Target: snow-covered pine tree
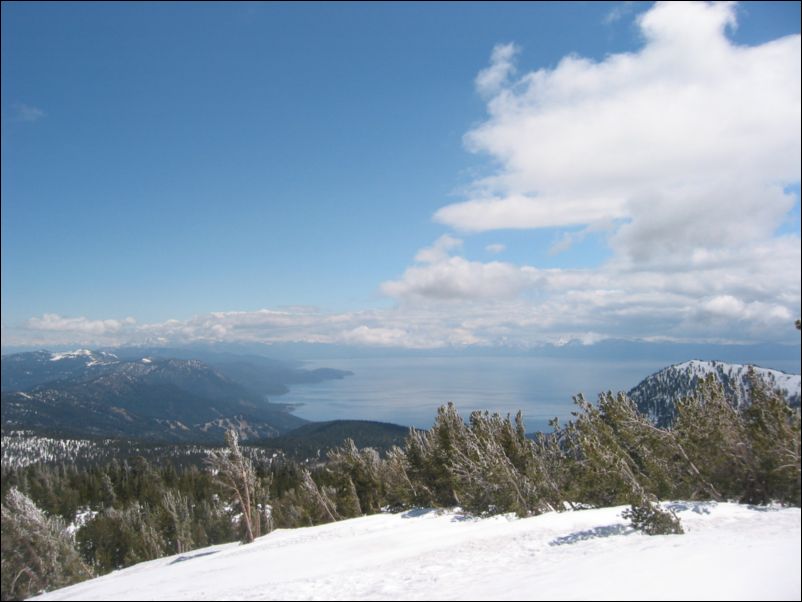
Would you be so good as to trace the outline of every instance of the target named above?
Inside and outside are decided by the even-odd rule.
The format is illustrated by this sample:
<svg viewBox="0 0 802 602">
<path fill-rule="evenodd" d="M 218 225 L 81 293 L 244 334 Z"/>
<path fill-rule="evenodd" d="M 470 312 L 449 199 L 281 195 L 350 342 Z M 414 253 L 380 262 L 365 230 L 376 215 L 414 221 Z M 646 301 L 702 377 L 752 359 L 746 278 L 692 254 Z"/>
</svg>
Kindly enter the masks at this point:
<svg viewBox="0 0 802 602">
<path fill-rule="evenodd" d="M 261 519 L 256 499 L 256 490 L 257 482 L 255 469 L 250 459 L 244 456 L 240 447 L 238 433 L 232 429 L 228 429 L 225 434 L 225 441 L 228 448 L 210 451 L 205 461 L 214 474 L 218 483 L 230 493 L 232 501 L 239 507 L 241 513 L 243 529 L 243 543 L 250 543 L 261 534 Z"/>
<path fill-rule="evenodd" d="M 352 439 L 348 438 L 341 447 L 333 448 L 328 454 L 328 468 L 333 476 L 334 484 L 338 491 L 338 512 L 344 516 L 356 516 L 375 513 L 381 510 L 383 494 L 383 485 L 381 477 L 381 460 L 377 452 L 372 448 L 358 449 Z M 356 496 L 356 500 L 350 499 L 352 493 Z"/>
<path fill-rule="evenodd" d="M 409 477 L 409 464 L 405 451 L 397 446 L 393 446 L 387 453 L 380 466 L 382 483 L 384 484 L 384 503 L 392 510 L 400 510 L 412 507 L 418 497 L 418 487 Z"/>
<path fill-rule="evenodd" d="M 308 511 L 313 519 L 313 524 L 317 524 L 336 521 L 342 518 L 337 511 L 336 504 L 332 498 L 336 496 L 336 492 L 333 488 L 321 487 L 314 481 L 311 474 L 307 469 L 303 469 L 301 476 L 301 480 L 300 489 L 304 503 L 308 506 Z"/>
<path fill-rule="evenodd" d="M 191 523 L 191 514 L 188 499 L 179 492 L 168 488 L 164 493 L 161 506 L 162 510 L 161 530 L 173 552 L 180 554 L 193 548 L 193 542 Z"/>
<path fill-rule="evenodd" d="M 698 384 L 695 394 L 679 401 L 676 407 L 676 419 L 671 430 L 684 454 L 684 459 L 693 472 L 685 472 L 678 485 L 682 497 L 714 499 L 738 499 L 744 494 L 751 462 L 746 430 L 741 416 L 735 406 L 726 399 L 723 386 L 713 375 L 709 375 Z"/>
<path fill-rule="evenodd" d="M 531 443 L 526 439 L 520 413 L 514 426 L 510 419 L 486 412 L 473 412 L 461 446 L 455 447 L 450 468 L 456 478 L 457 488 L 464 509 L 479 514 L 514 512 L 521 517 L 542 512 L 551 508 L 540 496 L 538 484 L 539 472 Z"/>
<path fill-rule="evenodd" d="M 159 509 L 154 510 L 149 503 L 135 501 L 122 508 L 106 508 L 91 519 L 77 532 L 76 537 L 81 554 L 95 569 L 104 570 L 120 569 L 130 565 L 164 556 L 170 550 L 159 527 Z"/>
<path fill-rule="evenodd" d="M 629 520 L 634 528 L 648 535 L 684 534 L 684 530 L 679 519 L 673 510 L 661 508 L 660 505 L 650 500 L 645 500 L 636 505 L 633 505 L 622 513 L 622 517 Z"/>
<path fill-rule="evenodd" d="M 37 507 L 32 500 L 15 488 L 11 488 L 7 494 L 1 508 L 2 522 L 2 599 L 23 599 L 49 589 L 56 589 L 90 577 L 91 573 L 81 559 L 61 518 L 47 516 Z"/>
<path fill-rule="evenodd" d="M 439 507 L 448 507 L 461 504 L 457 491 L 457 479 L 452 469 L 457 450 L 466 448 L 467 427 L 452 403 L 439 407 L 433 428 L 427 431 L 410 430 L 405 446 L 409 478 L 415 484 L 416 498 L 415 503 L 419 505 L 431 505 Z"/>
<path fill-rule="evenodd" d="M 771 390 L 751 369 L 748 375 L 750 381 L 752 402 L 743 412 L 744 427 L 749 440 L 751 471 L 743 501 L 754 503 L 766 503 L 773 501 L 799 506 L 802 487 L 801 460 L 801 439 L 802 427 L 799 407 L 791 408 L 786 402 L 781 392 Z"/>
</svg>

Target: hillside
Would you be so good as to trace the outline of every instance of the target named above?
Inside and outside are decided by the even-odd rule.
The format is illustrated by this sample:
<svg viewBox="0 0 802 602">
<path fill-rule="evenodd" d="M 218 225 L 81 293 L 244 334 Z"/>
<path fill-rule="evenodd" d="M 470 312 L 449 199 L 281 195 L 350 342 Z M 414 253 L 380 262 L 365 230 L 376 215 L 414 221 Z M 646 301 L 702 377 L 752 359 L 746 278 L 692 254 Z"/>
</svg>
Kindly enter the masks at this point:
<svg viewBox="0 0 802 602">
<path fill-rule="evenodd" d="M 280 449 L 289 455 L 299 458 L 313 457 L 318 455 L 325 456 L 325 452 L 334 447 L 341 446 L 346 438 L 352 438 L 358 448 L 371 447 L 382 453 L 394 445 L 402 445 L 409 431 L 408 427 L 395 424 L 360 420 L 338 420 L 323 422 L 315 422 L 303 425 L 278 437 L 251 443 L 256 446 Z"/>
<path fill-rule="evenodd" d="M 280 395 L 289 391 L 289 385 L 305 384 L 340 379 L 353 374 L 349 371 L 328 368 L 306 369 L 301 362 L 279 360 L 254 354 L 218 352 L 197 348 L 146 348 L 126 347 L 111 350 L 120 358 L 135 361 L 142 356 L 165 359 L 173 358 L 182 359 L 197 359 L 209 365 L 232 380 L 254 392 L 269 395 Z"/>
<path fill-rule="evenodd" d="M 436 600 L 531 599 L 684 599 L 691 600 L 724 599 L 798 600 L 800 596 L 800 510 L 697 502 L 675 504 L 687 534 L 651 537 L 632 531 L 620 517 L 623 507 L 548 514 L 521 520 L 500 516 L 490 519 L 469 519 L 457 513 L 418 510 L 400 514 L 381 514 L 310 528 L 276 531 L 247 546 L 225 544 L 148 562 L 35 598 L 42 600 L 268 600 L 332 599 L 341 600 L 384 599 Z"/>
<path fill-rule="evenodd" d="M 629 391 L 629 395 L 636 403 L 640 411 L 651 417 L 654 422 L 661 426 L 666 426 L 672 422 L 675 414 L 675 404 L 682 398 L 693 394 L 699 382 L 711 373 L 723 386 L 727 397 L 735 403 L 736 407 L 741 408 L 750 403 L 751 388 L 748 377 L 750 369 L 771 389 L 779 389 L 792 406 L 800 406 L 801 376 L 753 366 L 712 361 L 692 360 L 665 368 L 654 374 L 650 375 Z"/>
<path fill-rule="evenodd" d="M 70 353 L 52 354 L 44 351 L 2 357 L 3 386 L 2 401 L 3 430 L 26 429 L 69 436 L 122 437 L 163 441 L 220 441 L 226 428 L 235 427 L 246 438 L 270 437 L 303 425 L 305 421 L 291 414 L 291 405 L 268 403 L 265 397 L 235 382 L 209 365 L 194 359 L 155 358 L 147 357 L 126 361 L 110 353 L 80 350 Z"/>
</svg>

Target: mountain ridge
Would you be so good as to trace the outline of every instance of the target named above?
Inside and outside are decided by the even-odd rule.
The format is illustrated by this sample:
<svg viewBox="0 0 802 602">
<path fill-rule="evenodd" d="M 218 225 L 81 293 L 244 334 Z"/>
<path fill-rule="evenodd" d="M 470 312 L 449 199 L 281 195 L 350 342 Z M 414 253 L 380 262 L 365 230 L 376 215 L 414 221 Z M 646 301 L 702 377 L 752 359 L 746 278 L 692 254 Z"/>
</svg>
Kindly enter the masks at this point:
<svg viewBox="0 0 802 602">
<path fill-rule="evenodd" d="M 628 395 L 636 404 L 639 410 L 648 416 L 659 426 L 666 426 L 672 423 L 675 416 L 676 402 L 684 397 L 693 395 L 700 381 L 711 373 L 721 383 L 728 398 L 738 410 L 750 404 L 751 396 L 751 386 L 749 375 L 751 371 L 772 390 L 779 389 L 791 406 L 799 406 L 802 377 L 776 370 L 761 367 L 750 364 L 739 364 L 709 360 L 695 359 L 668 366 L 647 377 L 629 391 Z"/>
<path fill-rule="evenodd" d="M 272 437 L 308 422 L 291 414 L 292 405 L 269 403 L 266 396 L 237 383 L 215 368 L 197 359 L 154 358 L 146 357 L 131 361 L 120 359 L 116 354 L 79 349 L 68 353 L 32 352 L 2 357 L 2 396 L 3 428 L 7 430 L 24 429 L 88 436 L 132 437 L 164 441 L 217 440 L 227 428 L 236 428 L 244 439 Z"/>
</svg>

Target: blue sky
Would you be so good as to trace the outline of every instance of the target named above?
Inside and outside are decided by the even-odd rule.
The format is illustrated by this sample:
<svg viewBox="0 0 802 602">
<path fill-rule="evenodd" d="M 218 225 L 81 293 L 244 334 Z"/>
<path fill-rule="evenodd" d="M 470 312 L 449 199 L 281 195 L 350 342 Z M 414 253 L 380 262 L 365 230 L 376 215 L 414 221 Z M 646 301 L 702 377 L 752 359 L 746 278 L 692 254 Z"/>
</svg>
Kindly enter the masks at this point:
<svg viewBox="0 0 802 602">
<path fill-rule="evenodd" d="M 784 115 L 791 131 L 799 118 L 798 78 L 783 76 L 798 66 L 799 3 L 769 3 L 684 7 L 673 12 L 634 3 L 299 4 L 253 3 L 9 3 L 2 4 L 2 345 L 207 340 L 294 341 L 396 346 L 528 345 L 614 338 L 781 342 L 795 339 L 782 325 L 799 314 L 799 128 L 790 134 L 775 124 Z M 713 113 L 723 121 L 688 149 L 660 129 L 661 116 L 674 110 L 631 112 L 647 126 L 597 131 L 592 107 L 608 107 L 614 124 L 625 102 L 648 103 L 654 79 L 669 98 L 675 89 L 680 126 L 689 127 L 681 111 L 715 107 L 741 87 L 756 94 Z M 697 43 L 717 49 L 726 40 L 721 56 L 712 51 L 704 67 L 721 75 L 700 98 L 684 99 L 711 78 L 680 57 Z M 587 128 L 561 146 L 561 107 L 579 103 L 567 126 L 588 117 Z M 679 178 L 669 167 L 686 159 L 711 169 Z M 743 170 L 726 151 L 740 144 L 756 149 Z M 608 167 L 606 160 L 613 137 L 620 136 L 621 161 Z M 788 276 L 755 276 L 767 262 L 779 263 Z M 726 217 L 710 236 L 697 227 L 717 214 Z M 652 185 L 630 178 L 620 162 L 630 162 Z M 711 141 L 743 124 L 733 140 Z M 674 22 L 701 25 L 687 36 Z M 599 77 L 618 82 L 616 89 L 600 88 Z M 701 286 L 714 275 L 726 286 Z M 777 80 L 763 80 L 777 65 Z M 679 272 L 686 281 L 666 285 Z"/>
</svg>

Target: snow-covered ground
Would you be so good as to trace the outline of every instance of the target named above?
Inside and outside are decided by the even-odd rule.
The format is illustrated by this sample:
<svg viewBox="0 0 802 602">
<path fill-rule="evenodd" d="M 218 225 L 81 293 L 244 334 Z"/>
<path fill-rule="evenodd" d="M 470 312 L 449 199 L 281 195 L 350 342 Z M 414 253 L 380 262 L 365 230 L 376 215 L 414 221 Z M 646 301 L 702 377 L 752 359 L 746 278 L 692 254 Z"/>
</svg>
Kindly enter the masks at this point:
<svg viewBox="0 0 802 602">
<path fill-rule="evenodd" d="M 674 503 L 687 534 L 649 537 L 633 531 L 619 515 L 624 507 L 547 514 L 523 520 L 505 517 L 476 520 L 452 512 L 414 511 L 399 515 L 383 514 L 310 528 L 275 531 L 250 545 L 226 544 L 145 563 L 36 598 L 55 600 L 302 600 L 414 599 L 418 600 L 557 599 L 647 600 L 654 599 L 733 599 L 800 600 L 800 510 L 710 503 Z"/>
</svg>

